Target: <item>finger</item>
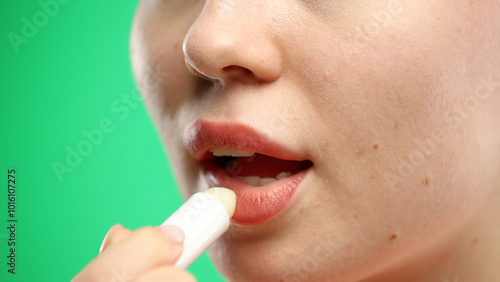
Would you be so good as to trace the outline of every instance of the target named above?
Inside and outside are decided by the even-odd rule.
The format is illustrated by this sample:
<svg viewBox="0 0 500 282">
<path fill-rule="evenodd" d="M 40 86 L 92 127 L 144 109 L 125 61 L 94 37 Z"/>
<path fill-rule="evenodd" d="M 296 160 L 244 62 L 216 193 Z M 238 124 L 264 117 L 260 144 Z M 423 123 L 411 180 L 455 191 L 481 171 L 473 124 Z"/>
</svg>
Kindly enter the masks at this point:
<svg viewBox="0 0 500 282">
<path fill-rule="evenodd" d="M 170 226 L 165 226 L 161 228 L 149 227 L 141 228 L 133 232 L 121 241 L 108 245 L 102 253 L 88 264 L 86 268 L 82 271 L 82 281 L 92 281 L 97 278 L 104 281 L 108 281 L 115 278 L 116 274 L 137 277 L 146 272 L 163 265 L 172 265 L 182 253 L 184 234 L 179 228 Z M 89 277 L 84 276 L 89 275 Z"/>
<path fill-rule="evenodd" d="M 162 266 L 146 273 L 133 281 L 140 282 L 172 281 L 185 282 L 195 282 L 196 280 L 192 274 L 184 270 L 171 266 Z"/>
<path fill-rule="evenodd" d="M 104 238 L 99 249 L 99 254 L 103 252 L 106 248 L 112 245 L 121 241 L 127 237 L 133 232 L 128 229 L 124 228 L 123 226 L 119 224 L 115 224 L 109 229 Z"/>
</svg>

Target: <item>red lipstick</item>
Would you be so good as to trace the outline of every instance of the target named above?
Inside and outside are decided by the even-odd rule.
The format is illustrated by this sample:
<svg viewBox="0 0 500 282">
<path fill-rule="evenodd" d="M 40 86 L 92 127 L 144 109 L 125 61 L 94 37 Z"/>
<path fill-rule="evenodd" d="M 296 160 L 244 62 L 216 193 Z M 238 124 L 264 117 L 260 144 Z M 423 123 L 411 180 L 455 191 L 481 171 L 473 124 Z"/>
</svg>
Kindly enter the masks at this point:
<svg viewBox="0 0 500 282">
<path fill-rule="evenodd" d="M 218 186 L 226 187 L 234 191 L 237 196 L 236 210 L 232 222 L 241 225 L 252 225 L 262 223 L 276 217 L 292 205 L 302 183 L 311 169 L 312 164 L 307 158 L 305 153 L 289 149 L 285 146 L 272 141 L 266 136 L 248 125 L 231 122 L 219 122 L 197 121 L 186 131 L 185 140 L 186 146 L 189 152 L 201 165 L 209 187 Z M 247 157 L 233 157 L 229 156 L 215 157 L 209 150 L 219 147 L 227 147 L 254 153 L 254 155 Z M 247 177 L 252 178 L 261 177 L 273 181 L 260 186 L 250 185 L 244 182 Z"/>
</svg>

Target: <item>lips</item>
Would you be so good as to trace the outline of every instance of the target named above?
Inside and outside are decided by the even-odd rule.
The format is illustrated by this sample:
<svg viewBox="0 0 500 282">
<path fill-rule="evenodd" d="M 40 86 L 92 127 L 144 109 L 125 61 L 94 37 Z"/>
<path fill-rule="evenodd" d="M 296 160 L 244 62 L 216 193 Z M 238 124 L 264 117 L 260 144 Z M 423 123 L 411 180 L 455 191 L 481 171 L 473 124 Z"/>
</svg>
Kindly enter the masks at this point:
<svg viewBox="0 0 500 282">
<path fill-rule="evenodd" d="M 262 223 L 276 217 L 291 206 L 300 187 L 312 164 L 303 153 L 291 150 L 282 145 L 274 143 L 262 134 L 249 126 L 237 123 L 197 121 L 186 131 L 185 142 L 189 153 L 200 163 L 209 187 L 222 186 L 233 190 L 237 195 L 237 205 L 232 221 L 237 224 L 244 225 L 252 225 Z"/>
</svg>

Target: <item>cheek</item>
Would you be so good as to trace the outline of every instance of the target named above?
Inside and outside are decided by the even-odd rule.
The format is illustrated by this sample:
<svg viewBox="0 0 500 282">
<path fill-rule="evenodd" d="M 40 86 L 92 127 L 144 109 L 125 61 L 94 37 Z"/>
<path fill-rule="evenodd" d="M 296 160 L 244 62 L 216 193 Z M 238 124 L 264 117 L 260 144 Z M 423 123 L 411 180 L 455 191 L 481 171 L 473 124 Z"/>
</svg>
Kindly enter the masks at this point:
<svg viewBox="0 0 500 282">
<path fill-rule="evenodd" d="M 184 34 L 182 31 L 152 27 L 147 24 L 143 28 L 149 32 L 146 34 L 140 31 L 135 27 L 132 36 L 132 55 L 134 67 L 136 78 L 148 108 L 156 115 L 162 115 L 175 116 L 177 110 L 186 98 L 185 81 L 190 78 L 185 65 L 181 47 Z"/>
<path fill-rule="evenodd" d="M 394 17 L 394 24 L 389 23 L 375 35 L 364 34 L 366 43 L 353 42 L 357 37 L 351 34 L 338 34 L 328 42 L 328 46 L 336 46 L 338 51 L 325 54 L 329 59 L 314 60 L 313 68 L 319 75 L 309 77 L 303 88 L 313 95 L 307 96 L 304 103 L 311 106 L 310 112 L 318 113 L 316 117 L 323 137 L 336 145 L 324 148 L 345 148 L 349 158 L 377 163 L 384 159 L 383 164 L 389 166 L 399 157 L 410 158 L 412 152 L 429 138 L 435 139 L 436 147 L 440 144 L 439 153 L 428 156 L 442 162 L 455 152 L 462 152 L 474 149 L 474 123 L 478 122 L 469 112 L 476 111 L 480 105 L 479 97 L 473 92 L 481 85 L 470 61 L 477 51 L 473 47 L 463 43 L 465 38 L 474 38 L 467 29 L 468 23 L 459 23 L 451 17 L 440 17 L 438 12 L 432 11 L 436 18 L 419 19 L 419 14 L 402 13 L 406 19 Z M 348 54 L 351 45 L 356 45 L 364 52 Z M 464 13 L 456 12 L 461 21 L 473 21 Z M 420 163 L 419 157 L 413 156 L 415 165 Z M 339 153 L 331 151 L 324 157 L 332 156 Z M 460 5 L 456 5 L 457 11 L 465 10 Z M 451 169 L 456 159 L 450 160 Z"/>
<path fill-rule="evenodd" d="M 196 84 L 194 78 L 188 71 L 185 64 L 182 46 L 186 34 L 203 7 L 204 1 L 195 0 L 183 1 L 178 0 L 172 1 L 151 1 L 145 0 L 139 5 L 132 30 L 131 50 L 135 74 L 139 85 L 153 85 L 158 87 L 150 87 L 143 90 L 146 102 L 156 121 L 166 119 L 170 121 L 176 120 L 181 108 L 195 91 Z"/>
<path fill-rule="evenodd" d="M 308 113 L 304 127 L 315 131 L 315 151 L 322 152 L 316 171 L 323 180 L 318 195 L 332 195 L 333 207 L 356 214 L 372 214 L 371 220 L 358 226 L 368 230 L 381 230 L 380 238 L 385 240 L 395 234 L 403 238 L 416 238 L 417 234 L 433 233 L 439 230 L 451 230 L 468 219 L 481 204 L 487 192 L 480 188 L 483 175 L 477 165 L 487 163 L 481 129 L 488 112 L 486 96 L 480 82 L 487 74 L 478 71 L 487 56 L 474 43 L 478 34 L 466 3 L 446 1 L 440 5 L 426 6 L 420 3 L 417 12 L 411 12 L 412 4 L 408 4 L 400 14 L 392 14 L 385 26 L 377 26 L 376 17 L 371 31 L 362 29 L 371 24 L 370 18 L 351 22 L 363 22 L 367 25 L 355 29 L 362 34 L 353 34 L 340 27 L 333 36 L 326 28 L 321 42 L 312 37 L 308 38 L 308 46 L 293 41 L 289 48 L 295 48 L 303 59 L 287 60 L 301 62 L 306 58 L 311 64 L 291 66 L 300 71 L 296 84 L 308 95 L 303 97 L 304 112 Z M 312 55 L 314 50 L 329 50 L 316 57 Z M 379 227 L 380 222 L 387 223 L 386 228 Z M 453 219 L 461 215 L 459 222 Z M 456 12 L 447 14 L 450 9 Z"/>
<path fill-rule="evenodd" d="M 131 41 L 131 54 L 135 78 L 143 96 L 144 101 L 166 148 L 173 171 L 182 188 L 194 186 L 192 172 L 193 160 L 184 155 L 183 140 L 178 127 L 187 113 L 192 112 L 189 108 L 189 102 L 196 91 L 197 84 L 196 80 L 188 71 L 185 64 L 182 48 L 182 43 L 197 11 L 188 11 L 181 17 L 172 17 L 168 9 L 152 5 L 153 1 L 143 1 L 137 12 L 132 30 Z M 177 5 L 181 5 L 183 1 L 174 1 Z M 178 7 L 172 11 L 178 11 Z"/>
</svg>

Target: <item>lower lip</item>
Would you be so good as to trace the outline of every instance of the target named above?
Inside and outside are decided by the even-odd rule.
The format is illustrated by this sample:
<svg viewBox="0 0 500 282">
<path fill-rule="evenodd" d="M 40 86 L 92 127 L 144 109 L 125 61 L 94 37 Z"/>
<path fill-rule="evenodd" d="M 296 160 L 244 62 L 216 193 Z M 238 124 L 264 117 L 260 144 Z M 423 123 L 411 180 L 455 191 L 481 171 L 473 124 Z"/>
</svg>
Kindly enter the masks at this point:
<svg viewBox="0 0 500 282">
<path fill-rule="evenodd" d="M 210 187 L 219 186 L 225 187 L 234 191 L 237 196 L 237 202 L 234 216 L 231 222 L 242 225 L 254 225 L 265 222 L 279 215 L 292 205 L 295 199 L 302 182 L 311 168 L 308 168 L 289 177 L 278 180 L 263 186 L 256 187 L 248 185 L 237 179 L 228 176 L 224 170 L 216 171 L 209 171 L 205 173 Z"/>
</svg>

